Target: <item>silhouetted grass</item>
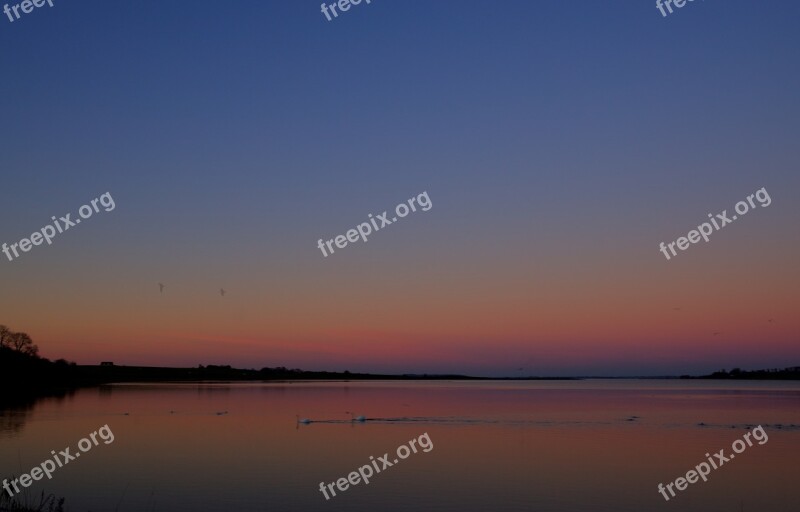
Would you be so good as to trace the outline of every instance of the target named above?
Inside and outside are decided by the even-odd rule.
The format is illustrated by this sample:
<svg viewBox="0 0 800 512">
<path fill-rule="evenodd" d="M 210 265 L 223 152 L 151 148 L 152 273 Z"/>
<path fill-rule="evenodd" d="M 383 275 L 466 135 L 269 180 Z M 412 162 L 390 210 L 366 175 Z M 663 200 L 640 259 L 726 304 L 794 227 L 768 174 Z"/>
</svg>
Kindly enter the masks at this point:
<svg viewBox="0 0 800 512">
<path fill-rule="evenodd" d="M 56 499 L 55 495 L 51 494 L 45 495 L 44 491 L 37 497 L 25 491 L 11 498 L 5 490 L 0 489 L 0 512 L 65 512 L 64 506 L 65 498 Z"/>
</svg>

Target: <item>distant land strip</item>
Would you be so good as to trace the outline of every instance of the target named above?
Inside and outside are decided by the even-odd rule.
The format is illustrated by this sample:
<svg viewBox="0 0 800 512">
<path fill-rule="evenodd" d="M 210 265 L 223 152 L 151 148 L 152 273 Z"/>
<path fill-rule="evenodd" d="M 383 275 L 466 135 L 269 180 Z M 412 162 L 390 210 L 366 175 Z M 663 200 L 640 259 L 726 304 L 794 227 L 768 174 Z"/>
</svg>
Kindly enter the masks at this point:
<svg viewBox="0 0 800 512">
<path fill-rule="evenodd" d="M 282 367 L 256 369 L 239 369 L 226 365 L 201 365 L 191 368 L 127 366 L 106 362 L 99 365 L 79 365 L 61 359 L 54 362 L 40 356 L 36 353 L 27 353 L 5 346 L 0 346 L 0 386 L 15 393 L 0 393 L 0 407 L 15 402 L 17 398 L 27 398 L 68 393 L 78 388 L 115 383 L 182 382 L 292 381 L 303 380 L 313 381 L 334 380 L 340 381 L 375 380 L 446 380 L 477 381 L 495 380 L 510 381 L 606 379 L 690 379 L 741 380 L 800 380 L 800 367 L 748 371 L 735 368 L 729 371 L 721 370 L 705 376 L 620 377 L 606 376 L 559 377 L 478 377 L 455 374 L 384 374 L 320 371 L 307 371 Z"/>
</svg>

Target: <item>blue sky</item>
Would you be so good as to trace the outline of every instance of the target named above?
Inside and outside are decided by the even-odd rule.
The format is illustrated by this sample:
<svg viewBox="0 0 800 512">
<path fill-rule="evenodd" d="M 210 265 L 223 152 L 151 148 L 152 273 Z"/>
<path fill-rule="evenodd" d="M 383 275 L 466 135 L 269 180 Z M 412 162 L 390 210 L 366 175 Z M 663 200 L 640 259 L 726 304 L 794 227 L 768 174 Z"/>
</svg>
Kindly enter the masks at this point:
<svg viewBox="0 0 800 512">
<path fill-rule="evenodd" d="M 372 0 L 327 22 L 317 2 L 115 2 L 55 0 L 12 23 L 0 17 L 0 141 L 0 241 L 12 242 L 109 190 L 118 208 L 57 241 L 0 267 L 7 290 L 0 302 L 8 323 L 36 334 L 45 355 L 88 361 L 111 358 L 152 363 L 156 348 L 180 340 L 227 337 L 231 349 L 223 354 L 203 345 L 186 361 L 178 348 L 165 361 L 186 364 L 202 361 L 332 368 L 351 358 L 366 370 L 505 372 L 506 361 L 486 356 L 499 350 L 524 361 L 539 351 L 559 353 L 551 333 L 616 352 L 620 347 L 608 327 L 589 321 L 585 332 L 537 324 L 524 304 L 556 309 L 595 295 L 633 313 L 639 305 L 627 280 L 632 269 L 656 283 L 686 281 L 686 287 L 669 292 L 672 302 L 725 288 L 741 268 L 764 268 L 763 293 L 770 308 L 785 308 L 799 277 L 790 262 L 797 254 L 798 131 L 800 76 L 797 2 L 694 1 L 664 19 L 652 2 L 443 1 L 439 2 Z M 774 205 L 696 252 L 691 269 L 671 261 L 666 275 L 657 247 L 764 185 L 773 193 Z M 746 351 L 659 361 L 647 358 L 647 347 L 668 343 L 638 332 L 643 354 L 631 362 L 625 354 L 597 363 L 553 356 L 536 371 L 637 373 L 701 370 L 754 357 Z M 362 244 L 323 260 L 315 243 L 427 189 L 435 207 Z M 442 317 L 470 316 L 483 327 L 508 314 L 494 335 L 478 331 L 470 358 L 450 365 L 440 353 L 476 332 L 455 320 L 422 321 L 419 314 L 442 307 Z M 169 290 L 186 288 L 185 302 L 161 317 L 138 302 L 157 282 L 171 280 Z M 215 317 L 190 290 L 226 286 L 240 305 Z M 756 363 L 775 365 L 798 354 L 785 348 L 798 332 L 796 320 L 771 338 L 771 356 Z M 409 360 L 397 340 L 394 366 L 373 345 L 387 338 L 408 339 Z M 742 317 L 736 303 L 714 309 L 723 325 Z M 367 306 L 390 296 L 415 303 L 396 316 L 397 306 Z M 128 325 L 130 313 L 138 307 L 150 329 Z M 215 319 L 214 327 L 194 325 L 193 311 Z M 374 324 L 362 330 L 361 310 L 373 307 Z M 99 334 L 91 346 L 76 341 L 87 331 Z M 673 343 L 698 344 L 688 331 Z M 92 319 L 85 312 L 103 310 L 108 321 Z M 148 339 L 140 353 L 122 349 Z M 729 274 L 710 271 L 724 261 Z"/>
</svg>

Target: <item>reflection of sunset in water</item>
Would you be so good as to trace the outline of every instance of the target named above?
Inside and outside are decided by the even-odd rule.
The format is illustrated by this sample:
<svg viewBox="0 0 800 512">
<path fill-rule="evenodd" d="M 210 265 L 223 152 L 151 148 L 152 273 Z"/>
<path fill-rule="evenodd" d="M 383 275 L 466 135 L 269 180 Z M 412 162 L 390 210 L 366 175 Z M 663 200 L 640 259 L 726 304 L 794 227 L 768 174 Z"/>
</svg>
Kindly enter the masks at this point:
<svg viewBox="0 0 800 512">
<path fill-rule="evenodd" d="M 280 509 L 325 510 L 372 510 L 390 501 L 400 510 L 554 510 L 666 510 L 669 505 L 690 512 L 705 512 L 720 507 L 736 510 L 742 500 L 746 510 L 780 511 L 800 504 L 793 479 L 800 428 L 800 388 L 799 384 L 663 381 L 602 381 L 497 382 L 431 382 L 121 385 L 78 391 L 71 399 L 39 401 L 16 432 L 6 434 L 0 448 L 0 461 L 19 460 L 25 469 L 55 448 L 73 443 L 91 427 L 106 422 L 115 434 L 115 442 L 35 488 L 65 496 L 76 510 L 97 510 L 124 497 L 122 510 L 146 509 L 151 497 L 161 508 L 176 511 L 261 510 L 268 505 Z M 667 505 L 656 490 L 657 483 L 671 481 L 705 458 L 704 453 L 730 447 L 731 442 L 759 422 L 767 431 L 770 443 L 747 450 L 732 464 L 713 472 L 707 483 L 693 485 Z M 365 485 L 358 485 L 327 503 L 318 491 L 319 483 L 331 481 L 419 436 L 426 431 L 436 449 L 410 457 Z M 297 416 L 310 419 L 310 425 L 297 424 Z M 351 421 L 357 415 L 365 415 L 364 423 Z"/>
</svg>

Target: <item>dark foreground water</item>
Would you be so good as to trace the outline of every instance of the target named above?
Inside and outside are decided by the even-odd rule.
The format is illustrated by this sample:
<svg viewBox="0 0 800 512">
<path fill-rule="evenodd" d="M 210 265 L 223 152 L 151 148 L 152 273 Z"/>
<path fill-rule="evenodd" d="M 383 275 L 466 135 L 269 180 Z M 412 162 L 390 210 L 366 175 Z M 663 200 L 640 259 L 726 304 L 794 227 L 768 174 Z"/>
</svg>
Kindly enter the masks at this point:
<svg viewBox="0 0 800 512">
<path fill-rule="evenodd" d="M 43 491 L 66 497 L 71 512 L 376 511 L 428 511 L 655 512 L 664 510 L 688 512 L 800 512 L 800 384 L 796 383 L 591 380 L 550 382 L 353 382 L 254 384 L 173 384 L 117 385 L 79 391 L 68 398 L 41 400 L 30 408 L 0 412 L 0 476 L 21 475 L 69 445 L 75 454 L 79 440 L 107 424 L 115 439 L 108 444 L 97 436 L 98 445 L 27 489 L 35 495 Z M 731 454 L 731 444 L 760 423 L 769 439 L 763 444 L 756 443 L 666 503 L 656 485 L 673 481 L 722 449 Z M 332 483 L 365 465 L 389 452 L 390 467 L 327 500 L 319 490 L 320 482 Z M 417 451 L 400 460 L 396 449 L 414 438 Z M 347 410 L 366 417 L 365 422 L 352 422 Z M 296 415 L 313 421 L 298 425 Z"/>
</svg>

